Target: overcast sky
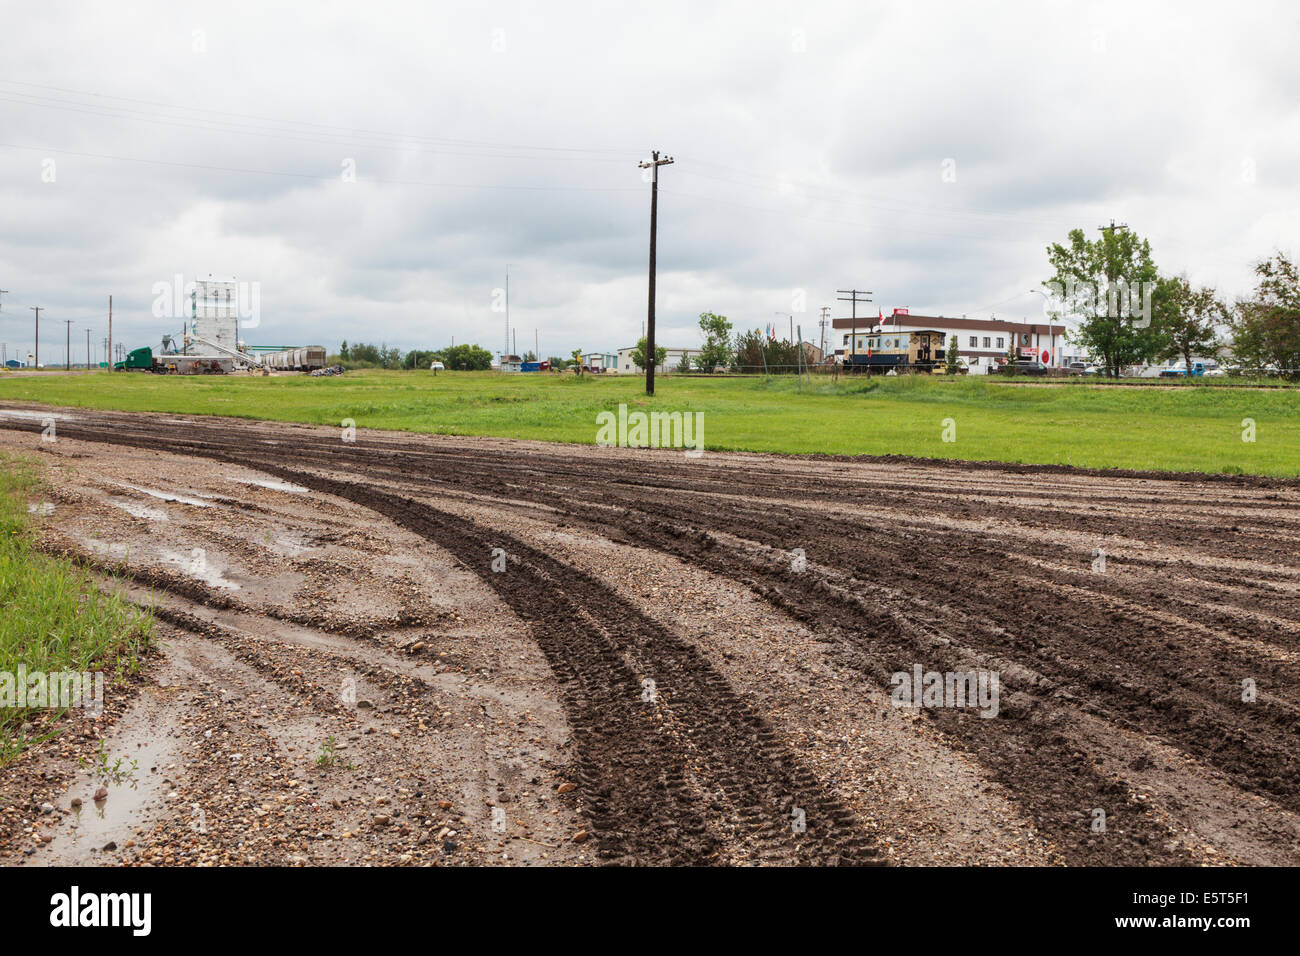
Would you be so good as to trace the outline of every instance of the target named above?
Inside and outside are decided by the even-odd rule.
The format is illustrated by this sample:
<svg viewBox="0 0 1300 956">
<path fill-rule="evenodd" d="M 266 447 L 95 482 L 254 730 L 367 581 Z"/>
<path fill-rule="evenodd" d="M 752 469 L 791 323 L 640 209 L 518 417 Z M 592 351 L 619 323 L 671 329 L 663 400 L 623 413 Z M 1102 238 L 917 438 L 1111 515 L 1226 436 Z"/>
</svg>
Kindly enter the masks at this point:
<svg viewBox="0 0 1300 956">
<path fill-rule="evenodd" d="M 657 147 L 677 160 L 660 172 L 658 342 L 672 346 L 697 345 L 699 312 L 724 312 L 739 329 L 795 319 L 814 342 L 822 305 L 847 316 L 836 289 L 872 289 L 875 309 L 1017 318 L 1042 314 L 1041 299 L 1027 292 L 1049 277 L 1044 247 L 1077 226 L 1090 230 L 1114 218 L 1150 238 L 1158 267 L 1238 296 L 1251 289 L 1251 263 L 1277 249 L 1295 252 L 1300 221 L 1300 65 L 1294 4 L 887 3 L 484 3 L 312 2 L 295 13 L 266 2 L 4 3 L 0 23 L 0 335 L 11 356 L 31 350 L 33 305 L 42 305 L 42 361 L 62 361 L 65 318 L 81 361 L 88 327 L 99 341 L 111 292 L 117 341 L 152 346 L 181 322 L 153 317 L 156 283 L 214 275 L 260 283 L 260 325 L 244 332 L 251 345 L 326 344 L 363 340 L 410 348 L 471 341 L 501 352 L 506 318 L 493 308 L 510 266 L 510 314 L 522 353 L 539 334 L 544 355 L 632 345 L 644 323 L 650 188 L 636 164 Z"/>
</svg>

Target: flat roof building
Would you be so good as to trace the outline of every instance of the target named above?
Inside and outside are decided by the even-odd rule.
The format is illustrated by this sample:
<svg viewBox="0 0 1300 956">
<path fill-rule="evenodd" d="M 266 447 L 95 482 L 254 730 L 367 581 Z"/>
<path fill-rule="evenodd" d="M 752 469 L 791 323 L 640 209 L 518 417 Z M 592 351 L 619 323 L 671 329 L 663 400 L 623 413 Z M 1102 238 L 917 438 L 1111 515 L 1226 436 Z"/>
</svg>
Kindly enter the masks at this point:
<svg viewBox="0 0 1300 956">
<path fill-rule="evenodd" d="M 960 355 L 972 373 L 988 373 L 1005 361 L 1009 349 L 1014 345 L 1018 357 L 1035 359 L 1055 368 L 1076 359 L 1064 338 L 1066 327 L 1062 324 L 1021 322 L 993 319 L 916 315 L 897 309 L 881 323 L 880 317 L 839 318 L 832 319 L 834 355 L 866 351 L 867 340 L 874 334 L 934 330 L 945 333 L 945 349 L 956 335 Z M 854 340 L 856 324 L 856 348 Z"/>
</svg>

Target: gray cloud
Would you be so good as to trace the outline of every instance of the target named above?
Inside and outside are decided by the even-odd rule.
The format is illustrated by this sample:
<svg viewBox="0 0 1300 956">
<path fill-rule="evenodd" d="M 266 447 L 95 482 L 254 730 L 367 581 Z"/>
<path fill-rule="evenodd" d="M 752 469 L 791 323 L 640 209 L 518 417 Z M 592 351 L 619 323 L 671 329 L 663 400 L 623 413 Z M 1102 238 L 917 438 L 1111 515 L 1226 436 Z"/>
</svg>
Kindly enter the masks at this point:
<svg viewBox="0 0 1300 956">
<path fill-rule="evenodd" d="M 620 347 L 636 340 L 644 318 L 648 190 L 635 163 L 656 146 L 679 160 L 662 171 L 659 298 L 660 341 L 692 345 L 699 311 L 724 311 L 741 327 L 758 327 L 791 310 L 796 289 L 806 291 L 805 334 L 814 337 L 818 309 L 848 285 L 873 289 L 879 308 L 1032 315 L 1039 303 L 1025 292 L 1046 277 L 1045 245 L 1115 217 L 1151 238 L 1158 264 L 1238 295 L 1250 288 L 1252 259 L 1295 246 L 1297 189 L 1288 175 L 1300 153 L 1290 8 L 1276 3 L 1147 5 L 1049 3 L 995 11 L 959 4 L 664 3 L 634 11 L 613 3 L 320 4 L 294 12 L 248 2 L 179 5 L 144 1 L 124 12 L 87 3 L 46 3 L 7 19 L 6 64 L 0 68 L 0 289 L 0 339 L 26 352 L 31 342 L 31 305 L 45 305 L 44 356 L 61 356 L 61 319 L 102 336 L 108 295 L 114 294 L 116 337 L 130 345 L 153 344 L 172 326 L 150 315 L 154 283 L 215 273 L 261 283 L 263 320 L 248 340 L 272 344 L 381 340 L 407 348 L 473 340 L 499 351 L 504 331 L 491 299 L 511 264 L 511 310 L 522 348 L 539 328 L 544 352 Z"/>
</svg>

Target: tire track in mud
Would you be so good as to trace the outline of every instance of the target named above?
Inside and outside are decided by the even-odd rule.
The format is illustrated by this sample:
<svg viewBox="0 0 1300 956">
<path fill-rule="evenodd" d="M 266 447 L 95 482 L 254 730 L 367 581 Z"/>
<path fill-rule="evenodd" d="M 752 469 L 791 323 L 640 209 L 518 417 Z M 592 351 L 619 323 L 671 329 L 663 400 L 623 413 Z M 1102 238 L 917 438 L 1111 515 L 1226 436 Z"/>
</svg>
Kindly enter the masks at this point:
<svg viewBox="0 0 1300 956">
<path fill-rule="evenodd" d="M 793 487 L 773 469 L 676 463 L 657 455 L 602 458 L 562 448 L 522 456 L 474 445 L 428 448 L 380 437 L 348 445 L 295 445 L 290 453 L 297 464 L 363 480 L 356 493 L 426 526 L 424 534 L 444 547 L 457 534 L 463 561 L 499 591 L 507 585 L 486 574 L 489 550 L 508 538 L 402 496 L 426 497 L 443 487 L 468 497 L 554 507 L 559 522 L 669 554 L 747 585 L 766 600 L 836 641 L 846 660 L 883 683 L 902 660 L 940 669 L 969 667 L 972 653 L 1021 665 L 1004 720 L 982 721 L 947 711 L 923 711 L 958 745 L 976 756 L 1076 863 L 1188 862 L 1184 855 L 1158 851 L 1166 834 L 1115 773 L 1098 765 L 1089 741 L 1067 734 L 1070 713 L 1099 717 L 1113 726 L 1169 740 L 1246 788 L 1297 806 L 1295 669 L 1178 625 L 1161 634 L 1140 610 L 1159 602 L 1185 617 L 1206 602 L 1199 624 L 1292 650 L 1295 636 L 1285 628 L 1261 635 L 1255 621 L 1234 614 L 1250 607 L 1247 592 L 1225 599 L 1220 584 L 1241 585 L 1269 595 L 1269 610 L 1288 623 L 1297 617 L 1297 595 L 1271 585 L 1287 583 L 1290 554 L 1256 522 L 1213 528 L 1208 494 L 1255 489 L 1255 482 L 1197 482 L 1176 475 L 1154 489 L 1095 475 L 1096 497 L 1077 484 L 1063 491 L 1069 510 L 1033 515 L 1032 529 L 1105 536 L 1117 530 L 1206 557 L 1272 561 L 1274 568 L 1241 572 L 1177 562 L 1176 602 L 1142 590 L 1150 584 L 1034 566 L 1078 560 L 1079 544 L 1028 539 L 1005 520 L 1021 489 L 998 482 L 997 467 L 934 466 L 923 504 L 903 509 L 895 529 L 873 527 L 868 516 L 828 517 L 825 503 L 880 505 L 876 497 L 901 491 L 882 476 L 859 478 L 832 473 Z M 650 633 L 619 631 L 626 617 L 588 622 L 584 611 L 610 601 L 611 593 L 516 541 L 505 545 L 534 579 L 500 593 L 520 615 L 525 606 L 589 628 L 579 647 L 545 619 L 532 625 L 554 646 L 546 656 L 575 689 L 569 707 L 580 709 L 586 694 L 633 727 L 647 717 L 635 693 L 640 677 L 674 673 L 679 684 L 707 662 L 684 656 L 669 662 L 647 658 Z M 287 439 L 284 426 L 208 422 L 183 443 L 169 440 L 167 450 L 247 464 L 299 484 L 331 480 L 257 460 Z M 641 797 L 643 831 L 654 831 L 666 817 L 693 830 L 695 859 L 720 845 L 708 822 L 727 815 L 743 820 L 744 797 L 734 783 L 723 791 L 731 809 L 708 811 L 689 798 L 666 814 Z M 650 792 L 681 798 L 699 768 L 728 781 L 737 776 L 735 754 L 697 751 L 685 744 L 669 755 L 633 748 L 634 759 L 671 759 L 672 781 L 649 781 Z M 165 426 L 125 418 L 109 427 L 60 426 L 66 436 L 156 447 Z M 1213 700 L 1224 681 L 1246 664 L 1278 689 L 1247 710 Z M 999 520 L 998 533 L 982 539 L 924 523 L 944 503 L 959 516 Z M 1117 839 L 1093 840 L 1081 811 L 1096 800 L 1106 804 Z M 1145 516 L 1153 501 L 1168 509 L 1184 500 L 1199 513 L 1192 529 Z M 611 856 L 666 852 L 641 836 L 612 835 Z M 794 574 L 762 551 L 806 547 L 810 573 Z M 600 681 L 586 690 L 563 658 L 580 651 L 582 661 L 599 661 Z M 953 602 L 944 582 L 973 577 L 983 582 L 979 599 Z M 693 727 L 711 690 L 706 680 L 680 702 Z M 1271 492 L 1265 499 L 1234 497 L 1233 508 L 1275 511 L 1287 505 Z M 764 792 L 779 800 L 767 770 L 741 778 L 766 782 Z M 873 595 L 866 584 L 886 577 L 893 593 Z M 1147 575 L 1162 573 L 1156 561 L 1135 559 Z M 638 795 L 646 780 L 621 778 Z M 1287 483 L 1260 481 L 1259 488 L 1292 489 Z M 1078 508 L 1100 505 L 1095 520 Z M 733 535 L 743 547 L 718 545 Z M 1057 608 L 1066 592 L 1075 603 Z"/>
<path fill-rule="evenodd" d="M 579 782 L 601 858 L 617 863 L 690 864 L 749 862 L 864 865 L 884 863 L 850 810 L 824 791 L 813 774 L 780 744 L 776 734 L 692 645 L 649 618 L 597 580 L 508 535 L 401 496 L 384 493 L 366 485 L 289 469 L 250 450 L 236 455 L 212 442 L 168 449 L 240 465 L 358 504 L 439 545 L 481 579 L 525 622 L 563 688 L 565 708 L 577 745 Z M 110 435 L 64 426 L 65 437 L 150 446 L 150 436 L 120 432 Z M 490 568 L 494 547 L 505 550 L 508 570 L 497 574 Z M 654 682 L 654 700 L 644 700 L 647 679 Z"/>
<path fill-rule="evenodd" d="M 581 782 L 590 799 L 587 811 L 603 856 L 616 862 L 703 863 L 716 861 L 734 839 L 748 845 L 745 860 L 857 865 L 880 860 L 847 808 L 821 791 L 813 775 L 779 745 L 775 734 L 691 645 L 650 619 L 593 578 L 508 535 L 399 496 L 262 462 L 257 469 L 361 505 L 440 545 L 488 584 L 529 627 L 566 692 L 566 707 L 578 744 Z M 490 569 L 494 547 L 505 551 L 507 568 L 499 574 Z M 807 831 L 796 834 L 791 824 L 794 810 L 803 810 Z M 654 681 L 654 701 L 645 700 L 646 680 Z M 718 838 L 720 826 L 730 839 Z"/>
</svg>

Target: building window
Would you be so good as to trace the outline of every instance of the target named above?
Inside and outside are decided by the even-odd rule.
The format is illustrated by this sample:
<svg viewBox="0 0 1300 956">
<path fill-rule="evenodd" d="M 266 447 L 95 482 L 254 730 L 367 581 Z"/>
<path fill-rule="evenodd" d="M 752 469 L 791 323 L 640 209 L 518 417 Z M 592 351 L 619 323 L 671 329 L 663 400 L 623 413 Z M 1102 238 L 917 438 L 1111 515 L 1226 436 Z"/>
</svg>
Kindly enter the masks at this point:
<svg viewBox="0 0 1300 956">
<path fill-rule="evenodd" d="M 997 349 L 1004 349 L 1004 337 L 997 337 Z"/>
<path fill-rule="evenodd" d="M 1030 343 L 1030 333 L 1020 333 L 1020 344 L 1023 346 L 1028 346 Z"/>
<path fill-rule="evenodd" d="M 976 336 L 969 336 L 969 345 L 972 349 L 978 347 L 978 340 Z"/>
<path fill-rule="evenodd" d="M 845 346 L 849 345 L 850 339 L 850 334 L 845 334 L 843 339 L 843 343 Z"/>
<path fill-rule="evenodd" d="M 987 337 L 983 337 L 983 346 L 986 350 L 991 347 L 991 342 L 990 337 L 985 336 Z"/>
</svg>

